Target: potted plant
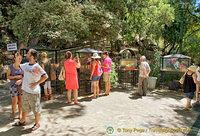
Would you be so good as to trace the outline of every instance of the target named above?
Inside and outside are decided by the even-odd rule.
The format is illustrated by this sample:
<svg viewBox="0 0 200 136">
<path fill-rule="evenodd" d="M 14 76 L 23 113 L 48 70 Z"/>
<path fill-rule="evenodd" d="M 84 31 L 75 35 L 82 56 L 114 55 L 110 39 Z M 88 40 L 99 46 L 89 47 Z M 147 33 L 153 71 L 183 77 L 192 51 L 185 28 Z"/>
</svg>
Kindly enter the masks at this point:
<svg viewBox="0 0 200 136">
<path fill-rule="evenodd" d="M 134 64 L 129 64 L 127 65 L 126 65 L 125 69 L 128 70 L 134 70 L 135 69 Z"/>
</svg>

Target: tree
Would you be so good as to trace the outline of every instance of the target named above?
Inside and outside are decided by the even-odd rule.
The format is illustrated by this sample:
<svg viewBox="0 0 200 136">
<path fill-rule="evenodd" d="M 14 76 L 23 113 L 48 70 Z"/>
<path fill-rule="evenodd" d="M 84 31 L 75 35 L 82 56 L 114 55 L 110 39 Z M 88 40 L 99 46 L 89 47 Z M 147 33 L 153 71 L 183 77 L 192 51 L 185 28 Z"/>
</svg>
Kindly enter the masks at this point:
<svg viewBox="0 0 200 136">
<path fill-rule="evenodd" d="M 54 0 L 56 1 L 35 2 L 25 3 L 21 4 L 21 7 L 17 7 L 15 10 L 16 15 L 13 21 L 12 22 L 13 29 L 15 33 L 15 35 L 19 38 L 19 42 L 29 44 L 32 40 L 36 40 L 35 44 L 37 44 L 39 40 L 40 41 L 48 41 L 52 44 L 51 45 L 56 47 L 58 43 L 69 43 L 77 40 L 79 35 L 79 37 L 84 36 L 85 32 L 87 28 L 87 21 L 85 21 L 81 13 L 81 6 L 75 6 L 70 2 L 65 2 L 61 0 Z"/>
<path fill-rule="evenodd" d="M 129 0 L 127 7 L 128 7 L 126 16 L 125 21 L 128 25 L 126 25 L 128 29 L 125 29 L 124 35 L 124 39 L 129 43 L 133 43 L 134 45 L 138 45 L 140 51 L 150 48 L 149 45 L 156 44 L 159 42 L 161 37 L 162 39 L 162 33 L 165 27 L 170 25 L 174 18 L 174 10 L 167 1 L 161 0 L 150 0 L 152 1 L 146 0 L 141 1 L 135 0 L 133 1 Z"/>
</svg>

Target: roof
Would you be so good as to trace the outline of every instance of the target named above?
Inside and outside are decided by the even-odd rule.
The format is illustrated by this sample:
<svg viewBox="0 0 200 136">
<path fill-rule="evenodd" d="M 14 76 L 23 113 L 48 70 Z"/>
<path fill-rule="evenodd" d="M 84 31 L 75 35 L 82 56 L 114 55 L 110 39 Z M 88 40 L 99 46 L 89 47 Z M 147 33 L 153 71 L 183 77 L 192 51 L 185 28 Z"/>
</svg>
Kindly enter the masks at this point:
<svg viewBox="0 0 200 136">
<path fill-rule="evenodd" d="M 139 51 L 136 49 L 126 48 L 122 50 L 119 52 L 121 54 L 125 51 L 127 50 L 131 52 L 129 53 L 133 54 L 131 55 L 134 56 L 137 54 L 135 52 Z"/>
<path fill-rule="evenodd" d="M 41 45 L 36 45 L 38 46 L 28 46 L 24 48 L 20 49 L 23 50 L 25 50 L 34 49 L 38 51 L 57 51 L 61 49 L 57 48 L 53 48 Z"/>
<path fill-rule="evenodd" d="M 77 51 L 75 52 L 77 53 L 104 53 L 101 51 L 88 48 L 83 48 L 85 49 L 81 49 Z"/>
<path fill-rule="evenodd" d="M 163 56 L 163 58 L 174 58 L 187 59 L 191 59 L 191 57 L 183 55 L 184 54 L 170 54 L 172 55 Z"/>
</svg>

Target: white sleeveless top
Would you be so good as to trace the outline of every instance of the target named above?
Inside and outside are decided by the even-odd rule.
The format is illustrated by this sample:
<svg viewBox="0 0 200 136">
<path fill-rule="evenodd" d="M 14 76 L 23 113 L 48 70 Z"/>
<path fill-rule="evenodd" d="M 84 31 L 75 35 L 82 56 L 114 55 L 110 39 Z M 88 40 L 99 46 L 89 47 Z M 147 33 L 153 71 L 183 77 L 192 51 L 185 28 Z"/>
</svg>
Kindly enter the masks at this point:
<svg viewBox="0 0 200 136">
<path fill-rule="evenodd" d="M 198 68 L 196 72 L 197 74 L 197 81 L 200 82 L 200 69 Z"/>
</svg>

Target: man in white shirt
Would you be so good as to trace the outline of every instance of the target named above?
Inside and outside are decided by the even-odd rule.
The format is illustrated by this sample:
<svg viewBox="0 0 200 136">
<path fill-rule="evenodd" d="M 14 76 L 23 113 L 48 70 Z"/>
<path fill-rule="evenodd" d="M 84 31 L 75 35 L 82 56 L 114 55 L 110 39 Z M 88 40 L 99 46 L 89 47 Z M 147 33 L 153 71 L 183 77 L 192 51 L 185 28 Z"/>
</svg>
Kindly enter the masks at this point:
<svg viewBox="0 0 200 136">
<path fill-rule="evenodd" d="M 146 57 L 144 56 L 143 55 L 140 59 L 141 65 L 140 63 L 139 70 L 139 74 L 138 93 L 143 96 L 146 96 L 147 86 L 147 79 L 149 76 L 149 74 L 151 70 L 149 65 L 146 61 Z"/>
<path fill-rule="evenodd" d="M 35 130 L 39 128 L 40 126 L 39 122 L 41 106 L 40 105 L 40 92 L 41 90 L 39 84 L 40 84 L 45 81 L 48 77 L 46 73 L 38 63 L 36 63 L 36 58 L 37 60 L 38 53 L 36 50 L 32 49 L 30 49 L 27 54 L 26 57 L 27 58 L 29 62 L 22 64 L 20 64 L 21 69 L 23 70 L 24 74 L 22 85 L 22 88 L 24 91 L 22 99 L 22 119 L 18 122 L 15 123 L 14 126 L 21 126 L 25 125 L 26 121 L 26 117 L 29 112 L 32 110 L 35 116 L 35 123 L 33 127 L 32 126 L 32 130 Z"/>
</svg>

